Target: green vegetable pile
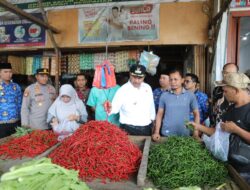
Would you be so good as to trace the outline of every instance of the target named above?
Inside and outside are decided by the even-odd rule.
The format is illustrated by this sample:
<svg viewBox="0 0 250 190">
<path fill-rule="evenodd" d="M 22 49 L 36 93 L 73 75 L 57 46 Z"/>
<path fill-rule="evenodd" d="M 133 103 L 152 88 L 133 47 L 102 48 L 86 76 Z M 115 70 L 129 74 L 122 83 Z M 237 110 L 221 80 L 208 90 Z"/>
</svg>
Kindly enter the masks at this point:
<svg viewBox="0 0 250 190">
<path fill-rule="evenodd" d="M 16 137 L 20 137 L 30 133 L 33 131 L 31 128 L 19 127 L 18 128 L 17 126 L 16 131 L 12 136 Z"/>
<path fill-rule="evenodd" d="M 42 159 L 30 161 L 17 166 L 13 166 L 8 173 L 3 174 L 1 177 L 0 190 L 89 190 L 88 186 L 83 182 L 79 181 L 78 176 L 78 172 L 73 170 L 68 170 L 61 167 L 55 164 L 51 163 L 51 160 L 47 158 L 42 158 Z"/>
<path fill-rule="evenodd" d="M 203 146 L 194 139 L 190 137 L 169 137 L 165 143 L 152 145 L 149 153 L 148 172 L 148 177 L 152 179 L 153 183 L 159 188 L 169 188 L 171 189 L 186 186 L 198 186 L 202 187 L 206 185 L 211 187 L 216 186 L 226 181 L 228 174 L 224 164 L 215 160 L 209 152 L 209 151 L 202 147 Z"/>
</svg>

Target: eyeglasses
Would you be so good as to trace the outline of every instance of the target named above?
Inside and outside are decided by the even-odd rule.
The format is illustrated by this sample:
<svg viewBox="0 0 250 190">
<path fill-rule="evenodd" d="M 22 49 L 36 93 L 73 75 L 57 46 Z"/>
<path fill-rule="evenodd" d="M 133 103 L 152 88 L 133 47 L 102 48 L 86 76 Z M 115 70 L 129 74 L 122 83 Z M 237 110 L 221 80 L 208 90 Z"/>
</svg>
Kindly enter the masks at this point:
<svg viewBox="0 0 250 190">
<path fill-rule="evenodd" d="M 184 80 L 184 83 L 190 83 L 194 81 L 191 80 Z"/>
</svg>

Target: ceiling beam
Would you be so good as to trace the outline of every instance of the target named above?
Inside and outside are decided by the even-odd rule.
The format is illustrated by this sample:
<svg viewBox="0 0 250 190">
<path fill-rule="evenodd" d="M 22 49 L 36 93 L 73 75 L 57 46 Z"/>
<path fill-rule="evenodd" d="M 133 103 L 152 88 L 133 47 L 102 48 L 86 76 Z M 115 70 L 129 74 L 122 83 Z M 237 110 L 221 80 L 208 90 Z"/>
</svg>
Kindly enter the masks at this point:
<svg viewBox="0 0 250 190">
<path fill-rule="evenodd" d="M 10 3 L 5 0 L 0 0 L 0 6 L 9 11 L 24 18 L 37 24 L 40 26 L 44 27 L 46 29 L 50 29 L 52 32 L 57 34 L 61 32 L 60 31 L 52 26 L 46 23 L 40 19 L 28 13 L 27 13 L 21 9 Z"/>
</svg>

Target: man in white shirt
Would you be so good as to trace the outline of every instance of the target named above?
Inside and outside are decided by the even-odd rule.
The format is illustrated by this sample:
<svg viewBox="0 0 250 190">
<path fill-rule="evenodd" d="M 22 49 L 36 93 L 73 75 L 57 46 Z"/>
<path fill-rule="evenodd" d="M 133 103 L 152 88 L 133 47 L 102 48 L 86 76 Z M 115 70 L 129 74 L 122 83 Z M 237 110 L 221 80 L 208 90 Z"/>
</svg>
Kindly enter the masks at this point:
<svg viewBox="0 0 250 190">
<path fill-rule="evenodd" d="M 116 93 L 112 102 L 112 109 L 111 114 L 116 113 L 120 113 L 120 127 L 126 131 L 130 135 L 151 135 L 152 132 L 153 122 L 155 119 L 155 109 L 152 90 L 150 86 L 143 82 L 145 77 L 146 69 L 143 65 L 133 65 L 130 69 L 130 77 L 129 81 L 122 86 Z"/>
</svg>

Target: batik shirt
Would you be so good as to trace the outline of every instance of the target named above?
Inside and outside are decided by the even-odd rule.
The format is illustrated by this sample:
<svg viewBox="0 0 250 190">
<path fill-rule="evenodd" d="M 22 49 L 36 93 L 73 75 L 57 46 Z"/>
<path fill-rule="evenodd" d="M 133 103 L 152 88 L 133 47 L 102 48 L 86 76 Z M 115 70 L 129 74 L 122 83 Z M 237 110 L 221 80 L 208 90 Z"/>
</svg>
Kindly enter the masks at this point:
<svg viewBox="0 0 250 190">
<path fill-rule="evenodd" d="M 160 89 L 162 88 L 156 88 L 153 92 L 154 101 L 156 113 L 158 111 L 160 96 L 161 96 L 163 92 L 168 92 L 165 90 Z"/>
<path fill-rule="evenodd" d="M 208 96 L 204 93 L 198 90 L 197 89 L 194 93 L 197 99 L 199 112 L 200 116 L 200 123 L 203 123 L 208 116 Z M 190 120 L 193 121 L 194 121 L 194 117 L 193 113 L 190 113 Z"/>
<path fill-rule="evenodd" d="M 2 81 L 0 81 L 0 123 L 7 123 L 11 121 L 19 120 L 20 118 L 20 114 L 22 99 L 22 94 L 20 86 L 18 84 L 11 82 L 8 84 Z"/>
</svg>

